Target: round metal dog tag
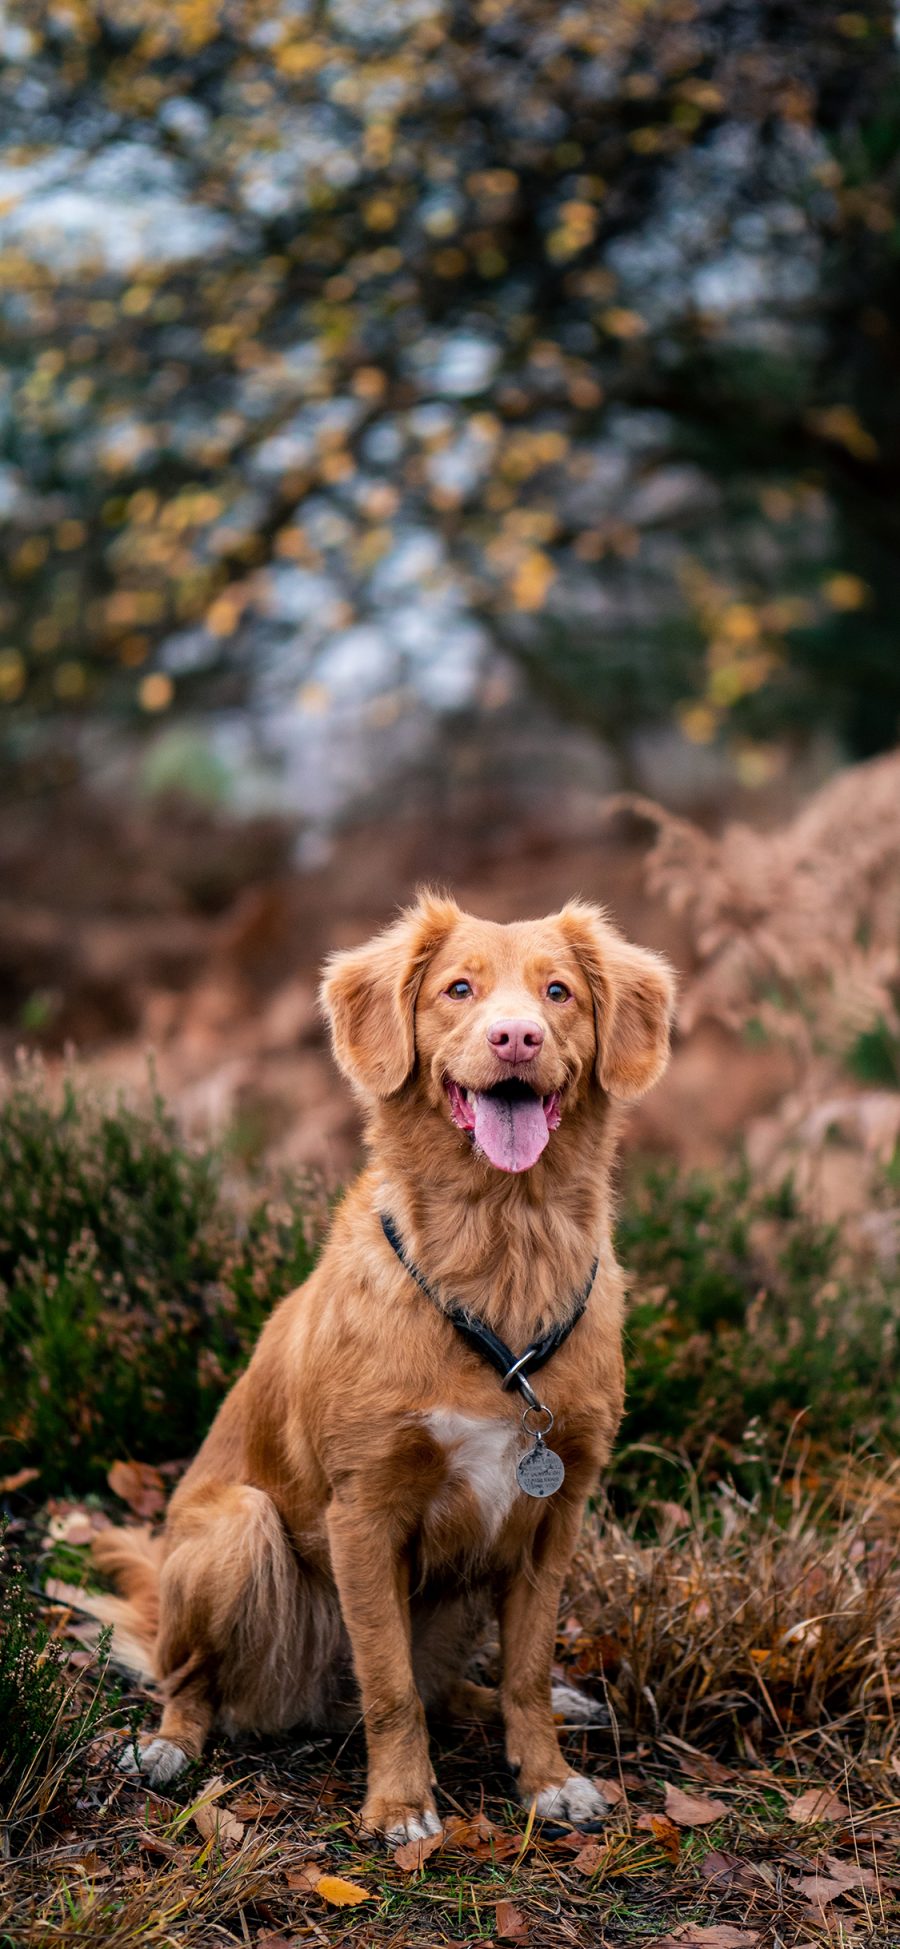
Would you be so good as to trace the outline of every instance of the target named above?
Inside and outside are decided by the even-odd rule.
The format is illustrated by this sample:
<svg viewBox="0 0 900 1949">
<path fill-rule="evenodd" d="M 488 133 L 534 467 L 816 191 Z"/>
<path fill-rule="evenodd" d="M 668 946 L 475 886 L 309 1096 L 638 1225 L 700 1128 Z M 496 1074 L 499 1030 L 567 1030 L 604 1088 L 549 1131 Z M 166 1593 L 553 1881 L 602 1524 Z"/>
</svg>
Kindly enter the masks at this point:
<svg viewBox="0 0 900 1949">
<path fill-rule="evenodd" d="M 559 1489 L 564 1479 L 565 1471 L 562 1459 L 539 1439 L 532 1448 L 517 1461 L 516 1474 L 520 1488 L 529 1496 L 540 1499 L 547 1498 Z"/>
</svg>

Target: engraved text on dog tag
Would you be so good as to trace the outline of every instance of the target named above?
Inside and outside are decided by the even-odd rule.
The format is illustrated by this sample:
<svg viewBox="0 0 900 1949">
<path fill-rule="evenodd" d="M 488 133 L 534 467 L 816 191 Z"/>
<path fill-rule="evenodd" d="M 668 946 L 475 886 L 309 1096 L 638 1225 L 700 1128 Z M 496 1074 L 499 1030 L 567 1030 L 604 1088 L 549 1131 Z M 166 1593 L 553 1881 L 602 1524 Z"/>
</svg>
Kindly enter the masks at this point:
<svg viewBox="0 0 900 1949">
<path fill-rule="evenodd" d="M 529 1496 L 540 1499 L 547 1498 L 559 1489 L 564 1479 L 565 1472 L 562 1460 L 553 1450 L 549 1449 L 541 1438 L 537 1437 L 532 1448 L 517 1461 L 516 1474 L 520 1488 Z"/>
</svg>

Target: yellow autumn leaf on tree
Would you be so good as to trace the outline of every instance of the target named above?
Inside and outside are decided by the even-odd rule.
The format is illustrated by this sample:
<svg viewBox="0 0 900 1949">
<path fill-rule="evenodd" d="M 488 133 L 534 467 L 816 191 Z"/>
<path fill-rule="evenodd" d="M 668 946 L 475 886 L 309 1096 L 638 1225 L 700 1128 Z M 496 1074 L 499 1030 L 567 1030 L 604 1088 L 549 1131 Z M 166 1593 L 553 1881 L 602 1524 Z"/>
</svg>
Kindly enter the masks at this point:
<svg viewBox="0 0 900 1949">
<path fill-rule="evenodd" d="M 511 593 L 514 604 L 520 610 L 535 610 L 542 607 L 556 574 L 556 570 L 551 560 L 541 549 L 529 550 L 520 562 L 512 578 Z"/>
<path fill-rule="evenodd" d="M 292 77 L 297 77 L 315 72 L 324 63 L 328 56 L 328 49 L 324 46 L 311 41 L 288 41 L 278 50 L 275 56 L 276 63 L 281 72 Z"/>
<path fill-rule="evenodd" d="M 806 418 L 811 429 L 824 438 L 844 447 L 855 459 L 872 460 L 878 456 L 878 445 L 872 434 L 863 426 L 856 411 L 849 405 L 839 404 L 828 408 L 811 411 Z"/>
<path fill-rule="evenodd" d="M 870 592 L 868 586 L 862 578 L 855 574 L 847 572 L 838 572 L 828 578 L 823 585 L 824 594 L 832 607 L 840 611 L 853 611 L 863 606 L 867 600 Z"/>
<path fill-rule="evenodd" d="M 697 744 L 708 744 L 713 740 L 717 727 L 717 719 L 714 710 L 707 704 L 699 702 L 678 706 L 677 714 L 682 729 L 689 742 Z"/>
<path fill-rule="evenodd" d="M 623 307 L 609 307 L 600 315 L 600 322 L 606 332 L 612 336 L 625 340 L 635 339 L 646 334 L 648 328 L 645 319 L 636 311 Z"/>
</svg>

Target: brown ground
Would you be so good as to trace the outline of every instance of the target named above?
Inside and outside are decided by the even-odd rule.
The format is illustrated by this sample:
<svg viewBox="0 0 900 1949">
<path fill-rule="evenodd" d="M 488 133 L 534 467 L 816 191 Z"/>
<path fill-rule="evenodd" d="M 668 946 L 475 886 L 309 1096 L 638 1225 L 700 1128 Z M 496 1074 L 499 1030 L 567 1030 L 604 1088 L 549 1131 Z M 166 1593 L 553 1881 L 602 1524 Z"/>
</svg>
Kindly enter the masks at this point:
<svg viewBox="0 0 900 1949">
<path fill-rule="evenodd" d="M 315 1002 L 317 971 L 327 951 L 366 937 L 425 879 L 449 885 L 463 905 L 502 920 L 553 909 L 576 892 L 605 903 L 624 930 L 641 942 L 665 950 L 684 974 L 695 964 L 687 932 L 642 885 L 646 832 L 603 821 L 596 807 L 553 831 L 545 822 L 504 824 L 484 797 L 435 817 L 388 818 L 342 834 L 325 866 L 302 871 L 292 864 L 289 834 L 275 822 L 228 826 L 177 803 L 124 809 L 73 787 L 53 800 L 23 800 L 5 812 L 0 842 L 0 1061 L 25 1044 L 55 1057 L 72 1044 L 92 1072 L 130 1087 L 145 1082 L 147 1053 L 153 1051 L 160 1083 L 190 1126 L 235 1127 L 240 1152 L 292 1168 L 314 1163 L 339 1178 L 358 1154 L 358 1124 L 352 1100 L 331 1064 Z M 630 1142 L 693 1162 L 711 1162 L 780 1098 L 793 1081 L 791 1055 L 775 1046 L 749 1048 L 725 1029 L 708 1022 L 677 1044 L 670 1075 L 630 1122 Z M 727 1064 L 728 1092 L 718 1085 Z"/>
</svg>

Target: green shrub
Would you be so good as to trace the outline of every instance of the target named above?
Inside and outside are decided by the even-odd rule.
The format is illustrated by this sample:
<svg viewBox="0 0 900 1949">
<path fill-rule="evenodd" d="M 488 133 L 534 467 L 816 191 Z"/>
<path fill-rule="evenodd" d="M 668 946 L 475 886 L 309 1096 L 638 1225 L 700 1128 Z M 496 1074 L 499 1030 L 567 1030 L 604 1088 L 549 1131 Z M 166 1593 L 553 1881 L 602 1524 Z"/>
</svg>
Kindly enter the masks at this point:
<svg viewBox="0 0 900 1949">
<path fill-rule="evenodd" d="M 632 1294 L 627 1335 L 628 1404 L 621 1441 L 673 1446 L 707 1469 L 765 1454 L 774 1459 L 798 1419 L 813 1441 L 833 1449 L 894 1438 L 900 1430 L 900 1308 L 897 1282 L 870 1274 L 864 1286 L 849 1286 L 838 1233 L 813 1222 L 797 1208 L 789 1183 L 774 1197 L 754 1189 L 745 1170 L 686 1176 L 656 1167 L 633 1175 L 618 1225 L 618 1252 L 628 1270 Z"/>
<path fill-rule="evenodd" d="M 6 1819 L 45 1810 L 52 1792 L 73 1769 L 111 1704 L 102 1684 L 107 1661 L 104 1647 L 101 1653 L 100 1674 L 86 1696 L 66 1670 L 66 1647 L 53 1640 L 36 1614 L 22 1570 L 9 1553 L 0 1524 L 0 1817 Z"/>
<path fill-rule="evenodd" d="M 39 1068 L 20 1068 L 0 1104 L 0 1449 L 7 1467 L 36 1462 L 45 1489 L 92 1487 L 118 1455 L 157 1460 L 191 1453 L 272 1305 L 306 1275 L 314 1262 L 313 1198 L 285 1197 L 277 1207 L 263 1200 L 242 1224 L 222 1196 L 218 1158 L 212 1150 L 188 1146 L 158 1095 L 145 1110 L 106 1103 L 68 1078 L 59 1104 L 52 1100 Z"/>
<path fill-rule="evenodd" d="M 858 1080 L 872 1087 L 890 1089 L 900 1088 L 900 1038 L 881 1017 L 873 1026 L 858 1035 L 849 1053 L 849 1067 Z"/>
<path fill-rule="evenodd" d="M 117 1456 L 158 1461 L 193 1453 L 230 1382 L 243 1365 L 272 1306 L 310 1272 L 324 1218 L 322 1195 L 310 1184 L 259 1203 L 241 1218 L 223 1192 L 216 1153 L 188 1145 L 159 1097 L 143 1110 L 105 1103 L 70 1080 L 55 1104 L 38 1069 L 23 1068 L 0 1103 L 0 1456 L 5 1471 L 33 1461 L 45 1490 L 96 1488 Z M 851 1290 L 841 1269 L 841 1241 L 797 1210 L 788 1186 L 775 1198 L 755 1190 L 743 1170 L 704 1177 L 644 1167 L 632 1169 L 619 1221 L 617 1246 L 633 1287 L 628 1330 L 628 1407 L 619 1448 L 679 1448 L 702 1473 L 735 1466 L 758 1450 L 774 1456 L 799 1415 L 810 1436 L 833 1447 L 892 1439 L 898 1431 L 898 1284 L 883 1278 Z M 617 1466 L 623 1489 L 664 1465 L 631 1452 Z"/>
</svg>

